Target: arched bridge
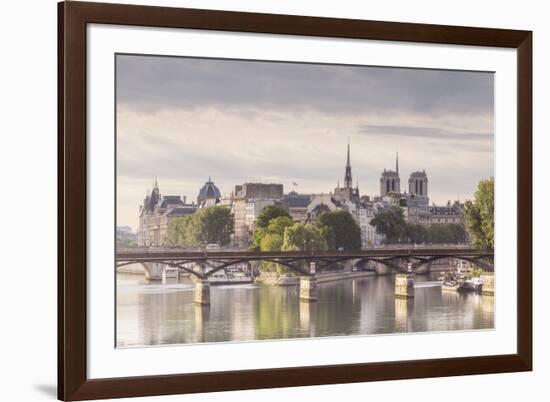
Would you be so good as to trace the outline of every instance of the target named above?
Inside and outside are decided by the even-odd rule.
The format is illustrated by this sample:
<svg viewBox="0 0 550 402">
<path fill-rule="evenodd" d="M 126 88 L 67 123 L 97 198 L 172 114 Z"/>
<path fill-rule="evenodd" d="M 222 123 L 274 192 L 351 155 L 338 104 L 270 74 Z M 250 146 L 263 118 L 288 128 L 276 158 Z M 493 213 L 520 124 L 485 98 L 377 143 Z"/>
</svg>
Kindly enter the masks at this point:
<svg viewBox="0 0 550 402">
<path fill-rule="evenodd" d="M 309 267 L 311 262 L 315 262 L 315 272 L 321 272 L 328 269 L 335 264 L 350 261 L 356 264 L 370 262 L 382 264 L 397 272 L 403 272 L 407 270 L 407 263 L 411 262 L 413 271 L 426 264 L 442 259 L 457 259 L 472 263 L 487 271 L 494 271 L 494 254 L 492 250 L 482 250 L 464 247 L 447 247 L 443 248 L 421 247 L 408 248 L 400 247 L 386 247 L 365 250 L 351 251 L 331 251 L 311 253 L 302 251 L 284 252 L 279 251 L 267 252 L 217 250 L 213 251 L 192 251 L 180 249 L 170 249 L 138 248 L 117 250 L 116 259 L 117 267 L 139 263 L 143 264 L 152 263 L 157 263 L 179 268 L 201 279 L 205 279 L 217 272 L 233 265 L 261 261 L 265 261 L 277 263 L 286 267 L 292 272 L 301 276 L 309 276 L 314 275 Z M 188 266 L 192 263 L 201 268 L 197 270 Z"/>
</svg>

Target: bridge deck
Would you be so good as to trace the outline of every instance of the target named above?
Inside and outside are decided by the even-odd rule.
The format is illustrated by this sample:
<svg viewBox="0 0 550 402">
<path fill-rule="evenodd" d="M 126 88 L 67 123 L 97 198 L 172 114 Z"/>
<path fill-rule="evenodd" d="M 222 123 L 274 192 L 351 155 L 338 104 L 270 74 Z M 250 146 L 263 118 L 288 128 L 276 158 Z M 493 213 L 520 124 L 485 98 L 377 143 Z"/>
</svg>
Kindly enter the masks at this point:
<svg viewBox="0 0 550 402">
<path fill-rule="evenodd" d="M 301 259 L 305 260 L 316 259 L 335 259 L 366 258 L 370 257 L 377 258 L 438 257 L 485 257 L 492 258 L 494 254 L 493 250 L 484 250 L 461 247 L 448 247 L 444 248 L 383 248 L 353 251 L 331 251 L 310 253 L 301 251 L 287 252 L 276 251 L 266 252 L 225 250 L 207 251 L 194 251 L 178 249 L 128 249 L 118 250 L 116 254 L 116 261 L 155 261 L 176 260 L 201 261 L 206 259 L 211 260 L 232 260 L 251 259 L 255 260 L 281 258 Z"/>
</svg>

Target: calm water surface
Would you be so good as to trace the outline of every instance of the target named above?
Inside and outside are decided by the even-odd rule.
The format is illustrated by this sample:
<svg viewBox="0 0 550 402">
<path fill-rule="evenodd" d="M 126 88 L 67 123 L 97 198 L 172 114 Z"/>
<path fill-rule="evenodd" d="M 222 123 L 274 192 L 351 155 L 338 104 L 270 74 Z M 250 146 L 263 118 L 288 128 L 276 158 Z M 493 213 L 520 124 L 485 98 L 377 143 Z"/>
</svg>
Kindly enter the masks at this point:
<svg viewBox="0 0 550 402">
<path fill-rule="evenodd" d="M 239 341 L 291 338 L 456 330 L 489 329 L 494 327 L 494 297 L 475 294 L 459 294 L 455 292 L 443 292 L 431 276 L 417 276 L 415 282 L 415 298 L 409 301 L 395 299 L 393 294 L 394 282 L 393 276 L 375 276 L 362 279 L 340 281 L 318 285 L 318 301 L 314 303 L 299 302 L 298 286 L 274 287 L 258 287 L 254 285 L 211 286 L 211 304 L 208 308 L 194 305 L 194 289 L 191 280 L 170 283 L 148 282 L 142 276 L 129 274 L 117 274 L 117 343 L 118 347 L 185 343 Z"/>
</svg>

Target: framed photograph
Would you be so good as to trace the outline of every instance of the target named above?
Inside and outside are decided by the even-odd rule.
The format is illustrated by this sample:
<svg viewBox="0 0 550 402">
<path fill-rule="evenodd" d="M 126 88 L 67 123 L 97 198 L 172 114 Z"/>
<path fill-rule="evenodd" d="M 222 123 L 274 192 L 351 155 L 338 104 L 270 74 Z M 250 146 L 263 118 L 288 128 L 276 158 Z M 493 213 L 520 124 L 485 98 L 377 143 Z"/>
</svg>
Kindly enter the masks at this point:
<svg viewBox="0 0 550 402">
<path fill-rule="evenodd" d="M 96 3 L 59 2 L 59 148 L 58 395 L 61 401 L 522 371 L 532 370 L 532 32 L 525 31 Z"/>
</svg>

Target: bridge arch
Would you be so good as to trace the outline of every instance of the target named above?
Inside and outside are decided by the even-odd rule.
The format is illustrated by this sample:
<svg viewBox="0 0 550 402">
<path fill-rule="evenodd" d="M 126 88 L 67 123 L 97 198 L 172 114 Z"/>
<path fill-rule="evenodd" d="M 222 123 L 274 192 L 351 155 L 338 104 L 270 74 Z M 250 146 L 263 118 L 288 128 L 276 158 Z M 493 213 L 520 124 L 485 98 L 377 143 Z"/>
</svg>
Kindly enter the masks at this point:
<svg viewBox="0 0 550 402">
<path fill-rule="evenodd" d="M 414 258 L 419 261 L 413 264 L 413 268 L 416 269 L 426 264 L 443 259 L 451 259 L 460 260 L 471 263 L 477 265 L 486 271 L 493 272 L 494 270 L 494 265 L 482 261 L 482 257 L 453 256 L 434 256 L 423 259 L 419 258 Z"/>
</svg>

